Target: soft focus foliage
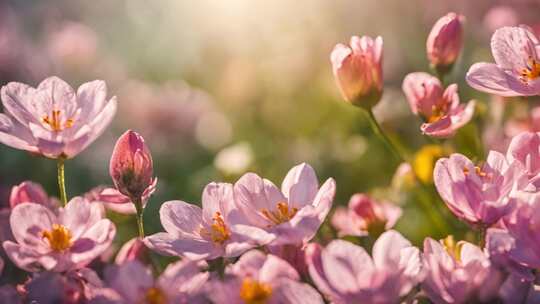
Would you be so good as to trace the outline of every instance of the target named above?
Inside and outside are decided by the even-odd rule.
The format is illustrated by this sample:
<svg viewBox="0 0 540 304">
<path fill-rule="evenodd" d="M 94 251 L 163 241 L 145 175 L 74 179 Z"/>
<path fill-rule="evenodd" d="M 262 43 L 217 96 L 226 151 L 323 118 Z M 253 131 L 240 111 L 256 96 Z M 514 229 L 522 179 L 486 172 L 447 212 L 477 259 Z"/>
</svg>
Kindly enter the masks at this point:
<svg viewBox="0 0 540 304">
<path fill-rule="evenodd" d="M 381 0 L 349 1 L 302 0 L 298 1 L 201 0 L 35 1 L 0 0 L 0 301 L 11 303 L 251 303 L 540 303 L 537 269 L 540 265 L 540 71 L 540 2 L 532 0 L 478 1 Z"/>
</svg>

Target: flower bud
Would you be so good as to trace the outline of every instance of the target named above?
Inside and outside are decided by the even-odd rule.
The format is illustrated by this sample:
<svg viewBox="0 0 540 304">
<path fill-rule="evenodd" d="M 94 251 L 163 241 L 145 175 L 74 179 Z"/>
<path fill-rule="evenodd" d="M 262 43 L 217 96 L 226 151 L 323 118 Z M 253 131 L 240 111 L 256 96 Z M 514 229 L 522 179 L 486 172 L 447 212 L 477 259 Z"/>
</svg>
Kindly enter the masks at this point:
<svg viewBox="0 0 540 304">
<path fill-rule="evenodd" d="M 143 137 L 133 131 L 129 130 L 118 139 L 111 157 L 110 164 L 110 174 L 113 180 L 115 187 L 123 194 L 133 199 L 141 199 L 147 189 L 153 186 L 153 167 L 152 158 L 149 150 L 144 141 Z"/>
<path fill-rule="evenodd" d="M 13 187 L 10 194 L 10 200 L 9 198 L 10 207 L 13 208 L 18 204 L 28 202 L 45 205 L 49 205 L 49 198 L 42 186 L 36 183 L 30 181 L 26 181 Z"/>
<path fill-rule="evenodd" d="M 448 72 L 460 54 L 463 42 L 463 28 L 464 16 L 451 12 L 438 20 L 433 27 L 428 37 L 426 46 L 427 48 L 427 56 L 432 66 L 440 73 L 444 73 Z"/>
<path fill-rule="evenodd" d="M 115 259 L 115 263 L 119 265 L 134 260 L 138 260 L 143 262 L 147 262 L 148 258 L 148 253 L 146 248 L 144 244 L 140 238 L 133 238 L 124 244 L 120 249 L 117 254 Z"/>
<path fill-rule="evenodd" d="M 353 36 L 350 41 L 350 46 L 339 44 L 334 47 L 330 57 L 332 63 L 334 76 L 344 99 L 356 106 L 358 106 L 369 110 L 378 103 L 381 98 L 383 89 L 382 60 L 382 55 L 383 41 L 381 37 L 377 37 L 374 41 L 371 37 L 365 36 L 359 37 Z"/>
</svg>

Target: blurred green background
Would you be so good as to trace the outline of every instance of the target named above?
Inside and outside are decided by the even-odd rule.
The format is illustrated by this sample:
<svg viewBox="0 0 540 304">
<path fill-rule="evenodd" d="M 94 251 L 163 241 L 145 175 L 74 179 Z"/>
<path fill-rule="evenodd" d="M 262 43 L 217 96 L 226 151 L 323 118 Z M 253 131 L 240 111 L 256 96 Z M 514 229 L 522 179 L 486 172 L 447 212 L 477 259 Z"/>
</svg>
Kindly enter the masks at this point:
<svg viewBox="0 0 540 304">
<path fill-rule="evenodd" d="M 363 113 L 341 100 L 332 76 L 329 55 L 335 43 L 347 43 L 351 35 L 381 35 L 384 40 L 384 70 L 385 94 L 374 112 L 385 129 L 412 157 L 422 146 L 434 143 L 419 133 L 420 121 L 411 114 L 400 86 L 406 73 L 430 70 L 425 53 L 425 40 L 434 22 L 451 10 L 466 16 L 466 38 L 462 55 L 447 83 L 459 83 L 462 103 L 476 97 L 480 101 L 475 120 L 453 139 L 444 143 L 446 151 L 458 151 L 477 159 L 482 157 L 480 134 L 492 123 L 488 114 L 492 107 L 488 97 L 469 88 L 463 79 L 470 64 L 479 61 L 492 61 L 488 41 L 495 28 L 510 23 L 534 24 L 540 5 L 537 1 L 483 1 L 375 0 L 349 1 L 306 0 L 294 1 L 212 0 L 40 1 L 0 1 L 0 82 L 19 81 L 35 85 L 48 76 L 57 75 L 73 86 L 95 79 L 105 79 L 111 96 L 118 96 L 119 109 L 114 122 L 105 134 L 75 159 L 67 162 L 66 175 L 69 196 L 79 195 L 98 185 L 110 185 L 108 162 L 116 138 L 127 129 L 133 129 L 144 136 L 153 154 L 159 190 L 151 199 L 145 214 L 147 233 L 160 230 L 158 211 L 161 202 L 177 199 L 198 203 L 202 189 L 210 181 L 234 181 L 244 172 L 253 171 L 279 184 L 290 167 L 305 161 L 315 168 L 321 181 L 334 176 L 338 185 L 335 205 L 344 205 L 355 192 L 368 192 L 402 206 L 405 212 L 396 228 L 417 244 L 427 235 L 442 237 L 451 229 L 464 238 L 463 225 L 451 218 L 428 181 L 425 191 L 392 186 L 392 178 L 399 163 L 371 131 Z M 51 195 L 57 195 L 55 162 L 0 146 L 0 172 L 1 202 L 6 206 L 10 187 L 28 179 L 42 183 Z M 131 217 L 112 215 L 121 228 L 118 243 L 137 234 Z M 426 204 L 441 212 L 448 222 L 439 229 L 424 209 Z M 502 8 L 503 15 L 493 9 Z"/>
</svg>

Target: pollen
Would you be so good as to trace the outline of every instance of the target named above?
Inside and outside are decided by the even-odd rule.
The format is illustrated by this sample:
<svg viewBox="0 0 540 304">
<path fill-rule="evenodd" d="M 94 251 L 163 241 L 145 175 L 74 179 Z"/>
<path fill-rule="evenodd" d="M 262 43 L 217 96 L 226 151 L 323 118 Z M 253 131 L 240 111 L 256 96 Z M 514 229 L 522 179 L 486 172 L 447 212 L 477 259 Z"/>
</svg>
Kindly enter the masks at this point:
<svg viewBox="0 0 540 304">
<path fill-rule="evenodd" d="M 205 236 L 211 239 L 215 243 L 219 244 L 223 244 L 223 243 L 230 238 L 231 234 L 220 212 L 215 212 L 215 213 L 212 219 L 212 223 L 209 228 L 201 228 L 201 235 Z"/>
<path fill-rule="evenodd" d="M 286 202 L 280 202 L 276 204 L 276 208 L 273 212 L 266 209 L 261 210 L 262 215 L 273 223 L 273 224 L 278 225 L 288 221 L 296 215 L 298 208 L 290 208 Z"/>
<path fill-rule="evenodd" d="M 51 249 L 58 252 L 62 252 L 70 248 L 72 244 L 71 238 L 72 236 L 68 228 L 62 225 L 57 224 L 53 224 L 51 230 L 44 230 L 42 233 L 42 237 L 47 240 Z"/>
<path fill-rule="evenodd" d="M 455 261 L 460 262 L 461 262 L 461 250 L 463 246 L 464 243 L 460 241 L 456 243 L 453 237 L 453 235 L 448 235 L 447 237 L 439 241 L 450 256 L 454 258 Z"/>
<path fill-rule="evenodd" d="M 163 291 L 159 288 L 155 287 L 152 287 L 147 290 L 143 301 L 140 301 L 145 304 L 166 304 L 167 302 L 167 298 Z"/>
<path fill-rule="evenodd" d="M 449 103 L 445 102 L 440 105 L 433 105 L 432 107 L 432 111 L 430 117 L 427 118 L 428 123 L 432 123 L 438 121 L 447 114 L 448 108 L 448 104 Z"/>
<path fill-rule="evenodd" d="M 272 287 L 268 284 L 259 282 L 252 279 L 248 277 L 243 280 L 240 291 L 240 298 L 247 304 L 263 304 L 267 303 L 272 294 Z"/>
<path fill-rule="evenodd" d="M 484 171 L 482 170 L 480 166 L 476 166 L 474 167 L 476 175 L 482 178 L 490 178 L 490 175 Z M 469 168 L 465 167 L 463 169 L 464 174 L 467 176 L 470 172 Z"/>
<path fill-rule="evenodd" d="M 45 114 L 42 118 L 42 122 L 47 125 L 52 129 L 52 131 L 58 132 L 72 127 L 74 122 L 75 121 L 71 118 L 67 119 L 64 121 L 62 121 L 61 116 L 61 111 L 59 110 L 53 110 L 50 116 Z"/>
<path fill-rule="evenodd" d="M 531 57 L 529 57 L 526 68 L 522 69 L 521 74 L 520 72 L 522 82 L 528 82 L 529 80 L 533 80 L 539 77 L 540 77 L 540 62 L 539 62 L 535 59 Z"/>
</svg>

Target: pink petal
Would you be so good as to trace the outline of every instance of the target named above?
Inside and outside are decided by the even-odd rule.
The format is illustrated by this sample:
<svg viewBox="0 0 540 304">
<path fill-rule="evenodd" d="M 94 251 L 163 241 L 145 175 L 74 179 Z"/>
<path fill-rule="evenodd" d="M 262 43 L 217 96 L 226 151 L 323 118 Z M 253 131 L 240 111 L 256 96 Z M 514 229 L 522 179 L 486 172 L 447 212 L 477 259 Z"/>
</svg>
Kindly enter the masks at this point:
<svg viewBox="0 0 540 304">
<path fill-rule="evenodd" d="M 96 80 L 89 82 L 85 83 L 80 86 L 77 91 L 77 100 L 78 104 L 81 109 L 80 117 L 84 118 L 89 117 L 93 117 L 100 113 L 105 105 L 107 101 L 107 87 L 104 81 L 100 80 Z"/>
<path fill-rule="evenodd" d="M 287 174 L 283 181 L 281 188 L 284 195 L 288 198 L 289 204 L 299 209 L 304 206 L 312 202 L 318 190 L 318 180 L 314 170 L 311 166 L 305 163 L 303 163 L 292 168 Z"/>
<path fill-rule="evenodd" d="M 413 245 L 398 232 L 394 230 L 390 230 L 385 232 L 378 238 L 373 247 L 373 257 L 374 263 L 376 267 L 382 269 L 390 267 L 396 267 L 399 265 L 401 257 L 401 250 L 408 247 Z"/>
<path fill-rule="evenodd" d="M 223 218 L 227 218 L 231 209 L 234 208 L 233 189 L 232 184 L 224 183 L 210 183 L 204 188 L 202 196 L 202 212 L 203 220 L 211 224 L 213 219 L 217 212 L 221 214 Z"/>
<path fill-rule="evenodd" d="M 489 63 L 476 63 L 468 70 L 466 77 L 467 83 L 473 88 L 488 93 L 506 97 L 519 96 L 524 96 L 537 95 L 539 91 L 535 87 L 526 85 L 518 79 L 504 71 L 495 64 Z"/>
<path fill-rule="evenodd" d="M 18 244 L 11 241 L 5 241 L 3 244 L 3 248 L 5 252 L 12 262 L 22 269 L 27 271 L 34 272 L 40 270 L 40 266 L 38 261 L 40 254 L 28 247 L 22 246 Z"/>
<path fill-rule="evenodd" d="M 491 47 L 494 59 L 499 67 L 505 70 L 512 70 L 517 74 L 521 72 L 522 69 L 526 67 L 527 61 L 530 57 L 536 59 L 535 41 L 530 38 L 535 34 L 529 33 L 527 29 L 520 27 L 504 27 L 495 31 L 491 40 Z"/>
<path fill-rule="evenodd" d="M 77 106 L 76 95 L 72 87 L 64 81 L 56 76 L 52 76 L 42 81 L 37 88 L 37 90 L 45 93 L 47 97 L 47 104 L 43 105 L 44 107 L 45 113 L 49 113 L 53 110 L 59 110 L 68 117 L 74 116 Z"/>
<path fill-rule="evenodd" d="M 263 282 L 273 283 L 276 280 L 283 278 L 288 278 L 294 280 L 299 280 L 300 277 L 297 271 L 290 265 L 285 261 L 273 255 L 267 255 L 265 262 L 260 269 L 259 276 L 259 280 Z"/>
<path fill-rule="evenodd" d="M 326 248 L 322 253 L 322 265 L 327 278 L 332 287 L 342 293 L 354 292 L 358 290 L 360 284 L 359 280 L 369 280 L 370 274 L 373 270 L 374 266 L 371 257 L 367 254 L 363 248 L 355 245 L 346 241 L 338 240 L 334 240 L 328 244 Z"/>
<path fill-rule="evenodd" d="M 102 219 L 91 227 L 78 239 L 74 243 L 70 249 L 71 253 L 71 258 L 74 263 L 80 265 L 85 265 L 106 251 L 110 246 L 116 233 L 116 229 L 113 223 L 107 219 Z"/>
<path fill-rule="evenodd" d="M 102 217 L 101 210 L 92 206 L 88 201 L 81 197 L 74 197 L 66 206 L 62 211 L 60 217 L 60 222 L 64 225 L 70 230 L 72 237 L 76 239 L 80 237 L 85 231 L 91 227 L 96 223 L 101 220 Z"/>
<path fill-rule="evenodd" d="M 210 259 L 214 258 L 218 256 L 217 250 L 214 246 L 213 243 L 200 238 L 191 238 L 188 236 L 181 238 L 175 237 L 167 233 L 159 233 L 149 236 L 144 239 L 144 243 L 151 249 L 163 254 L 175 256 L 184 256 L 189 259 L 193 260 Z"/>
<path fill-rule="evenodd" d="M 202 211 L 200 207 L 180 201 L 169 201 L 162 204 L 160 211 L 160 217 L 161 223 L 165 230 L 173 236 L 184 236 L 182 235 L 198 236 L 202 218 Z"/>
<path fill-rule="evenodd" d="M 324 303 L 324 302 L 320 294 L 312 287 L 306 284 L 289 279 L 280 279 L 278 284 L 279 288 L 277 289 L 276 293 L 272 299 L 277 303 L 283 303 L 298 304 L 307 303 L 320 304 Z"/>
<path fill-rule="evenodd" d="M 13 208 L 10 218 L 10 224 L 13 235 L 16 241 L 21 245 L 33 247 L 41 247 L 45 245 L 41 233 L 45 230 L 50 230 L 53 223 L 57 222 L 56 216 L 47 208 L 42 205 L 32 203 L 22 203 Z"/>
</svg>

